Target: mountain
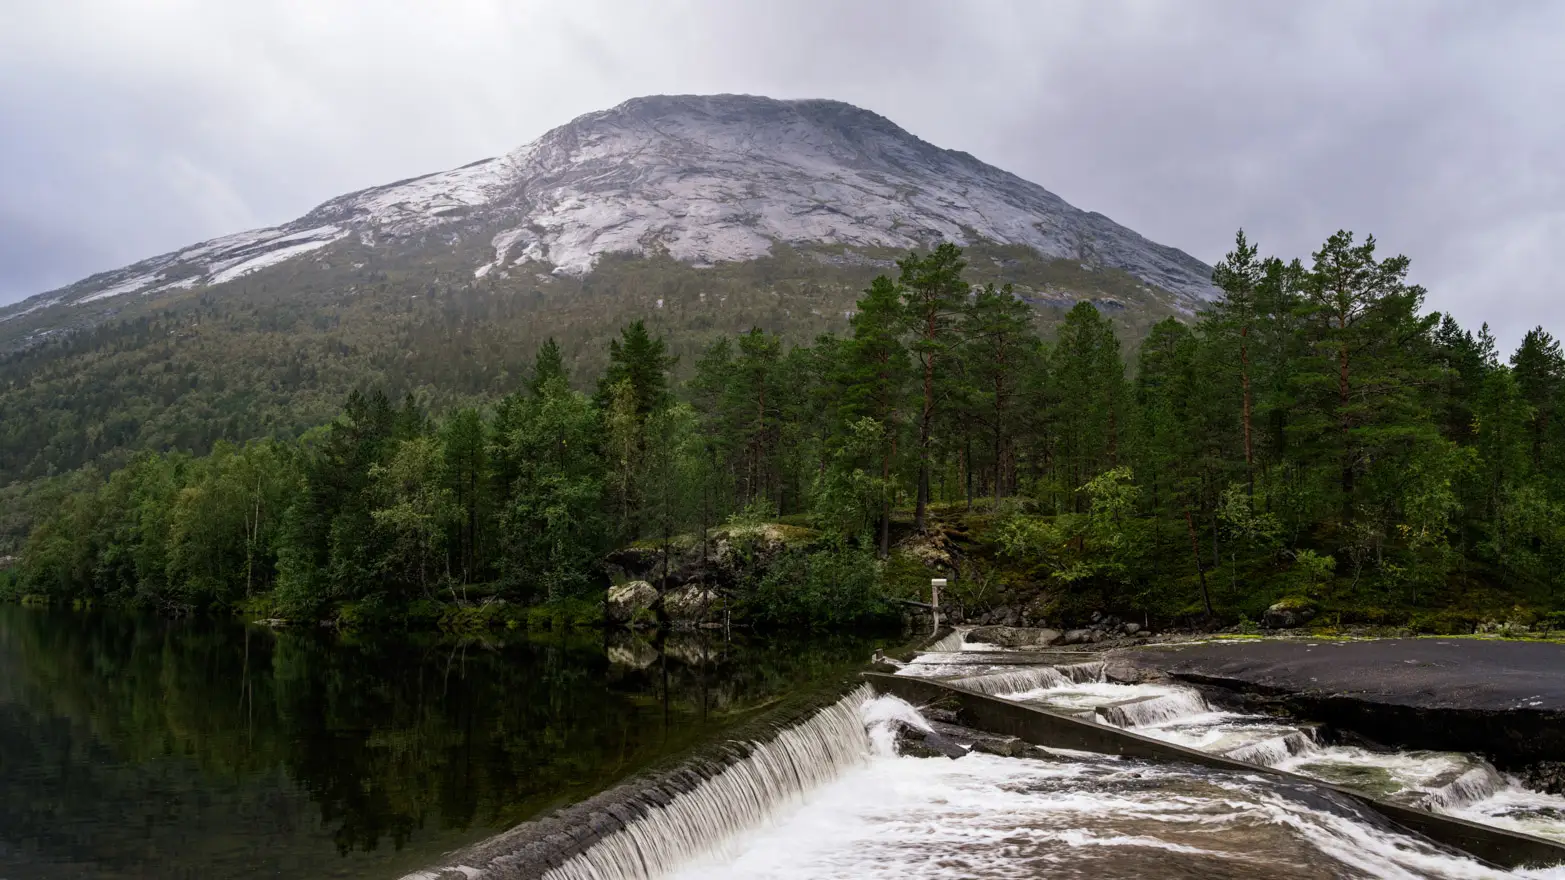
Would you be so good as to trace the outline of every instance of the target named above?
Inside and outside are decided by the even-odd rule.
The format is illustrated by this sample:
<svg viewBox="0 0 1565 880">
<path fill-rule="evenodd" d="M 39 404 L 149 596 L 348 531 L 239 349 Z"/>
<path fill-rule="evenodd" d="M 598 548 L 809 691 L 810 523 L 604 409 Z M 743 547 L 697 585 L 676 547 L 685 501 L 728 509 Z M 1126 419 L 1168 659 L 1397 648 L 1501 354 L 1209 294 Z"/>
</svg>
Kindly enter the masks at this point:
<svg viewBox="0 0 1565 880">
<path fill-rule="evenodd" d="M 667 338 L 686 375 L 712 337 L 760 327 L 797 342 L 847 330 L 859 292 L 909 250 L 947 239 L 965 243 L 971 281 L 1013 284 L 1045 331 L 1080 299 L 1111 315 L 1131 346 L 1156 319 L 1191 315 L 1212 292 L 1208 266 L 967 155 L 929 145 L 880 116 L 836 101 L 686 96 L 641 98 L 579 118 L 502 157 L 333 199 L 293 222 L 207 241 L 0 308 L 0 508 L 7 508 L 3 487 L 65 474 L 85 464 L 115 467 L 140 448 L 206 450 L 218 441 L 291 434 L 334 417 L 350 389 L 370 386 L 423 398 L 433 411 L 514 391 L 542 340 L 555 337 L 578 383 L 589 385 L 605 362 L 606 339 L 636 318 Z"/>
<path fill-rule="evenodd" d="M 1170 295 L 1176 308 L 1189 311 L 1211 295 L 1210 267 L 1176 249 L 1156 244 L 1100 215 L 1077 209 L 1042 187 L 959 152 L 933 147 L 877 114 L 840 102 L 725 96 L 648 96 L 579 118 L 504 156 L 335 198 L 289 224 L 218 238 L 90 278 L 0 311 L 0 321 L 97 304 L 118 308 L 133 297 L 219 287 L 284 263 L 309 260 L 328 264 L 347 242 L 383 252 L 482 242 L 470 259 L 473 278 L 519 268 L 580 277 L 591 272 L 604 254 L 662 254 L 697 267 L 758 259 L 781 245 L 908 250 L 942 240 L 1026 246 L 1044 258 L 1070 260 L 1091 268 L 1118 269 Z"/>
</svg>

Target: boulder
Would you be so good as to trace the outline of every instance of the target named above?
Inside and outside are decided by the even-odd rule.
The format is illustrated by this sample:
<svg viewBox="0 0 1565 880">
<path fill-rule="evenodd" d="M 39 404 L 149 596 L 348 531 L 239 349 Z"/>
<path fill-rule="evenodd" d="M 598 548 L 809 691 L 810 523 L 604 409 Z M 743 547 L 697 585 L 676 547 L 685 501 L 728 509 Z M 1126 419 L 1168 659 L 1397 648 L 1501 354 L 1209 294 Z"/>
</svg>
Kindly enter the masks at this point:
<svg viewBox="0 0 1565 880">
<path fill-rule="evenodd" d="M 954 760 L 965 756 L 969 751 L 958 743 L 942 734 L 934 731 L 920 731 L 908 726 L 902 726 L 898 728 L 896 746 L 897 752 L 905 756 L 925 758 L 944 757 Z"/>
<path fill-rule="evenodd" d="M 1046 647 L 1059 641 L 1061 634 L 1058 630 L 1042 628 L 1023 628 L 1004 625 L 977 627 L 966 634 L 965 641 L 987 644 L 1008 648 L 1033 648 Z"/>
<path fill-rule="evenodd" d="M 1302 626 L 1315 616 L 1316 611 L 1307 600 L 1289 598 L 1278 602 L 1267 608 L 1262 619 L 1262 625 L 1268 628 L 1279 629 Z"/>
<path fill-rule="evenodd" d="M 664 597 L 663 602 L 664 611 L 670 620 L 676 623 L 688 623 L 699 622 L 715 611 L 720 618 L 721 597 L 716 591 L 693 585 L 670 590 Z"/>
<path fill-rule="evenodd" d="M 1518 774 L 1527 787 L 1558 795 L 1565 794 L 1565 762 L 1553 761 L 1543 761 L 1527 766 Z"/>
<path fill-rule="evenodd" d="M 1089 641 L 1092 635 L 1092 631 L 1087 629 L 1074 629 L 1063 632 L 1062 643 L 1068 645 L 1082 644 Z"/>
<path fill-rule="evenodd" d="M 1136 623 L 1131 622 L 1123 624 L 1123 630 L 1126 635 L 1135 635 L 1142 629 L 1141 625 Z"/>
<path fill-rule="evenodd" d="M 1028 752 L 1029 745 L 1013 735 L 1002 737 L 986 737 L 975 740 L 971 751 L 982 752 L 1007 757 L 1016 757 Z"/>
<path fill-rule="evenodd" d="M 611 621 L 622 624 L 631 622 L 653 608 L 658 598 L 658 590 L 646 581 L 633 581 L 611 588 L 608 594 L 608 616 Z"/>
</svg>

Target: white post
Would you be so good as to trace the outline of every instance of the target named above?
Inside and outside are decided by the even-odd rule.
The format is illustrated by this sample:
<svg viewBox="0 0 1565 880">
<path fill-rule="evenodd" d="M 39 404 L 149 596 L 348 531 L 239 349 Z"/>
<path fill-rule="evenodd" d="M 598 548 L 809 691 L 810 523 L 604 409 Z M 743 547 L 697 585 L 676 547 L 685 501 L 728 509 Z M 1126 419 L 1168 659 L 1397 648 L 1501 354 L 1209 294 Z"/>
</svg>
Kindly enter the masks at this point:
<svg viewBox="0 0 1565 880">
<path fill-rule="evenodd" d="M 933 578 L 931 581 L 931 599 L 933 626 L 933 631 L 938 631 L 940 623 L 940 590 L 947 585 L 947 579 L 943 578 Z"/>
</svg>

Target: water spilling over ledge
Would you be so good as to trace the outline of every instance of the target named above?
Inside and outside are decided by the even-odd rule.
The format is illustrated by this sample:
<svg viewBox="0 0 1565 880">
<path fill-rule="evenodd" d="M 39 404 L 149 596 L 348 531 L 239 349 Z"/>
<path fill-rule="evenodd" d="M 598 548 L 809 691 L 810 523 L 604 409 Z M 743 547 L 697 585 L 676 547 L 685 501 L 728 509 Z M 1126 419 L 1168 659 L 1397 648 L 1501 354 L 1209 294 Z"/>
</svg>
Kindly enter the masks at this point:
<svg viewBox="0 0 1565 880">
<path fill-rule="evenodd" d="M 949 736 L 905 702 L 861 685 L 836 698 L 821 697 L 768 722 L 766 731 L 697 756 L 673 769 L 634 781 L 539 822 L 529 823 L 405 880 L 544 878 L 548 880 L 709 880 L 847 877 L 945 880 L 1057 876 L 1346 877 L 1565 877 L 1565 870 L 1504 872 L 1411 834 L 1356 799 L 1296 777 L 1235 773 L 1217 757 L 1209 767 L 1037 749 L 1015 758 L 958 750 L 959 759 L 905 757 L 895 747 L 898 728 L 925 737 Z M 1103 730 L 1124 728 L 1174 741 L 1230 727 L 1206 744 L 1265 764 L 1320 760 L 1327 751 L 1312 731 L 1233 719 L 1189 689 L 1106 682 L 1102 663 L 1073 663 L 1041 673 L 1012 670 L 967 677 L 1006 697 L 960 691 L 995 704 L 1016 706 L 1054 694 L 1066 702 L 1065 720 Z M 1412 755 L 1409 766 L 1427 762 L 1421 792 L 1431 806 L 1460 811 L 1508 790 L 1486 765 L 1456 766 Z M 947 684 L 903 676 L 898 685 L 944 690 Z"/>
<path fill-rule="evenodd" d="M 486 880 L 490 878 L 546 878 L 550 880 L 613 880 L 659 877 L 696 855 L 718 847 L 739 832 L 762 825 L 773 813 L 799 803 L 804 795 L 868 759 L 873 745 L 860 710 L 875 694 L 869 685 L 860 685 L 838 699 L 817 698 L 789 708 L 748 733 L 752 736 L 728 741 L 667 770 L 634 779 L 538 822 L 528 823 L 457 854 L 445 866 L 405 876 L 404 880 Z"/>
</svg>

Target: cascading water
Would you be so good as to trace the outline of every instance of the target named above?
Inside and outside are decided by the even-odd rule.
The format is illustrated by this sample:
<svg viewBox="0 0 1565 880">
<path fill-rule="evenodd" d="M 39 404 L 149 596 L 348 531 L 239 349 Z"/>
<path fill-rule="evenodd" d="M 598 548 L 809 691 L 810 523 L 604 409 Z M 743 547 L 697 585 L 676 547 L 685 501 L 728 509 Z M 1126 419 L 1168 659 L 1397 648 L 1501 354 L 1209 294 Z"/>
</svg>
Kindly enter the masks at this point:
<svg viewBox="0 0 1565 880">
<path fill-rule="evenodd" d="M 958 652 L 964 650 L 966 628 L 958 628 L 937 641 L 926 646 L 924 650 L 930 652 Z"/>
<path fill-rule="evenodd" d="M 1073 682 L 1077 683 L 1100 682 L 1105 681 L 1105 674 L 1106 664 L 1102 662 L 1084 662 L 1056 666 L 1055 668 Z"/>
<path fill-rule="evenodd" d="M 1435 752 L 1380 752 L 1352 746 L 1322 744 L 1313 726 L 1293 724 L 1271 717 L 1214 710 L 1196 689 L 1152 684 L 1119 684 L 1103 681 L 1100 664 L 1095 679 L 1086 670 L 1073 674 L 1070 666 L 1057 668 L 1062 682 L 1043 672 L 1038 687 L 984 690 L 990 694 L 1129 729 L 1148 736 L 1241 761 L 1281 769 L 1344 786 L 1383 799 L 1565 841 L 1565 798 L 1529 791 L 1482 761 L 1465 755 Z M 980 679 L 959 679 L 950 683 L 967 688 Z M 1021 681 L 1022 670 L 1005 673 Z"/>
<path fill-rule="evenodd" d="M 1027 666 L 1007 671 L 955 679 L 951 683 L 962 688 L 989 695 L 1000 696 L 1068 684 L 1071 680 L 1052 666 Z"/>
<path fill-rule="evenodd" d="M 1096 713 L 1105 721 L 1116 726 L 1137 728 L 1153 726 L 1174 720 L 1208 712 L 1210 708 L 1198 692 L 1186 689 L 1174 689 L 1167 693 L 1135 697 L 1095 708 Z"/>
<path fill-rule="evenodd" d="M 897 730 L 930 732 L 935 726 L 904 701 L 861 688 L 762 742 L 749 743 L 724 767 L 688 775 L 695 781 L 676 794 L 654 791 L 623 817 L 622 827 L 596 838 L 591 827 L 567 827 L 547 839 L 516 838 L 516 853 L 590 839 L 595 842 L 540 875 L 551 880 L 813 880 L 825 877 L 870 880 L 978 880 L 1041 877 L 1269 877 L 1305 880 L 1348 877 L 1471 878 L 1526 876 L 1565 878 L 1565 871 L 1503 874 L 1399 832 L 1379 818 L 1331 793 L 1260 776 L 1063 752 L 1050 759 L 1006 758 L 974 751 L 954 760 L 899 756 Z M 1086 669 L 1057 673 L 1053 690 L 1087 698 L 1170 697 L 1148 685 L 1114 694 L 1115 685 L 1096 680 L 1078 684 Z M 504 855 L 480 870 L 462 864 L 416 876 L 428 878 L 538 877 Z M 1447 788 L 1461 787 L 1463 777 L 1446 775 Z M 1173 730 L 1169 722 L 1144 731 Z M 1190 705 L 1176 696 L 1164 705 Z M 1187 717 L 1211 720 L 1221 712 Z"/>
<path fill-rule="evenodd" d="M 1004 878 L 1259 877 L 1309 880 L 1351 877 L 1441 878 L 1562 877 L 1562 872 L 1501 873 L 1401 833 L 1377 817 L 1329 793 L 1263 777 L 1081 754 L 1050 760 L 1007 758 L 974 752 L 957 761 L 900 757 L 889 746 L 895 725 L 921 729 L 931 726 L 903 702 L 880 698 L 863 706 L 859 718 L 870 729 L 871 755 L 810 794 L 798 806 L 736 835 L 727 846 L 710 847 L 670 876 L 678 880 L 816 880 L 828 877 L 861 880 L 998 880 Z"/>
<path fill-rule="evenodd" d="M 778 812 L 798 803 L 805 794 L 867 760 L 873 744 L 860 711 L 875 695 L 866 685 L 804 722 L 780 732 L 775 739 L 755 746 L 750 754 L 709 779 L 638 818 L 545 875 L 545 880 L 625 880 L 660 877 L 694 857 L 719 847 L 739 832 L 762 825 Z M 886 749 L 890 739 L 880 736 Z"/>
</svg>

